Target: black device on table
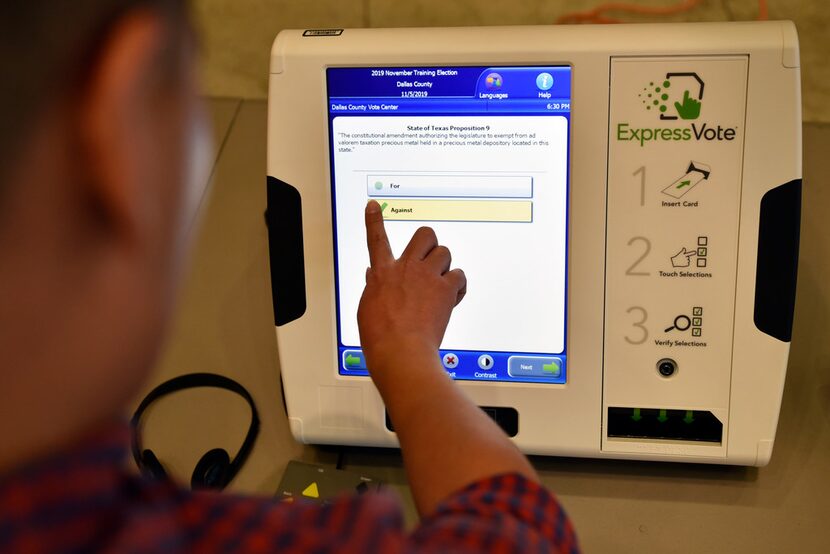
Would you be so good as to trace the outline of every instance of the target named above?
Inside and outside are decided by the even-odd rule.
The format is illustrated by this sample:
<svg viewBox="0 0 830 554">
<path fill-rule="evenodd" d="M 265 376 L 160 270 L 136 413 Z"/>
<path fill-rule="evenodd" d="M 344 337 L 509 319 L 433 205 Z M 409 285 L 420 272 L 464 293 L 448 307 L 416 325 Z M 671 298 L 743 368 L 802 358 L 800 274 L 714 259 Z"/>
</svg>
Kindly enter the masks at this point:
<svg viewBox="0 0 830 554">
<path fill-rule="evenodd" d="M 242 385 L 231 379 L 220 375 L 205 373 L 194 373 L 176 377 L 154 388 L 142 401 L 136 410 L 131 420 L 132 438 L 132 452 L 136 463 L 143 474 L 160 479 L 167 479 L 167 474 L 161 462 L 151 449 L 142 449 L 139 430 L 141 418 L 147 408 L 157 400 L 174 393 L 197 388 L 216 388 L 232 392 L 242 397 L 251 409 L 251 422 L 242 445 L 232 460 L 226 449 L 218 448 L 210 450 L 200 458 L 194 469 L 191 480 L 191 486 L 195 489 L 224 489 L 238 473 L 249 455 L 259 431 L 259 417 L 254 401 L 250 394 Z"/>
</svg>

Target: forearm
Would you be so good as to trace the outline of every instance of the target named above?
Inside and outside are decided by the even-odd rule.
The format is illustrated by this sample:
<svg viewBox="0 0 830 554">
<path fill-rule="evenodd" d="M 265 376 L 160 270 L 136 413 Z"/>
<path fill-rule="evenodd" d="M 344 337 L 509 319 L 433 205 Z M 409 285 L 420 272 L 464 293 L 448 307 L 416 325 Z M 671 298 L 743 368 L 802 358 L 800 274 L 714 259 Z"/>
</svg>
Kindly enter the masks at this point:
<svg viewBox="0 0 830 554">
<path fill-rule="evenodd" d="M 419 512 L 422 516 L 432 513 L 439 503 L 455 492 L 473 482 L 502 473 L 519 473 L 535 481 L 539 479 L 527 460 L 493 421 L 477 407 L 449 377 L 441 366 L 437 354 L 421 348 L 411 348 L 411 354 L 407 355 L 398 350 L 395 357 L 380 356 L 376 364 L 383 366 L 373 368 L 373 375 L 392 419 L 400 442 L 412 492 Z"/>
<path fill-rule="evenodd" d="M 453 309 L 466 296 L 467 280 L 462 270 L 451 268 L 451 253 L 446 247 L 440 246 L 433 230 L 423 227 L 416 231 L 400 258 L 394 257 L 385 231 L 381 206 L 375 201 L 369 201 L 365 213 L 368 247 L 371 266 L 366 273 L 366 285 L 358 310 L 361 340 L 369 371 L 385 402 L 398 435 L 417 508 L 422 516 L 431 514 L 441 501 L 470 483 L 502 473 L 520 473 L 536 481 L 536 475 L 526 459 L 495 424 L 474 405 L 450 379 L 439 362 L 438 352 Z"/>
</svg>

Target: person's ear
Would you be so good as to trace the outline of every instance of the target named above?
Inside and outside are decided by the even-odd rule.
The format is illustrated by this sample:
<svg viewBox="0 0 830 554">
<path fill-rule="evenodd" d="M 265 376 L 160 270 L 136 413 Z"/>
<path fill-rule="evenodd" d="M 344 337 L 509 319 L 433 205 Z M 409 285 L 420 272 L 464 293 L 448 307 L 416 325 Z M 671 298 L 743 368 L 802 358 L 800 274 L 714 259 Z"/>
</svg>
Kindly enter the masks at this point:
<svg viewBox="0 0 830 554">
<path fill-rule="evenodd" d="M 151 168 L 158 144 L 157 127 L 152 120 L 163 115 L 158 113 L 159 91 L 163 86 L 159 61 L 170 37 L 162 15 L 149 11 L 135 11 L 116 22 L 106 37 L 89 70 L 86 85 L 80 90 L 79 129 L 82 181 L 97 209 L 114 231 L 135 237 L 150 220 L 159 217 L 151 183 L 155 171 Z"/>
</svg>

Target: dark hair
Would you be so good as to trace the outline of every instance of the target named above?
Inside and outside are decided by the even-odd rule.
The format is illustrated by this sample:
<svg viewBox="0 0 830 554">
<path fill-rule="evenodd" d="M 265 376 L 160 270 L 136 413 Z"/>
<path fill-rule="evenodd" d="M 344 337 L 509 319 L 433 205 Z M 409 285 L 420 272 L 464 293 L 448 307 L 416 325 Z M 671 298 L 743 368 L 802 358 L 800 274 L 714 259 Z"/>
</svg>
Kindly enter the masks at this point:
<svg viewBox="0 0 830 554">
<path fill-rule="evenodd" d="M 132 8 L 148 7 L 179 15 L 184 14 L 185 0 L 40 0 L 11 0 L 3 2 L 0 8 L 0 74 L 3 80 L 0 86 L 0 197 L 3 192 L 4 169 L 13 161 L 18 145 L 26 139 L 27 124 L 44 104 L 80 84 L 112 25 Z"/>
</svg>

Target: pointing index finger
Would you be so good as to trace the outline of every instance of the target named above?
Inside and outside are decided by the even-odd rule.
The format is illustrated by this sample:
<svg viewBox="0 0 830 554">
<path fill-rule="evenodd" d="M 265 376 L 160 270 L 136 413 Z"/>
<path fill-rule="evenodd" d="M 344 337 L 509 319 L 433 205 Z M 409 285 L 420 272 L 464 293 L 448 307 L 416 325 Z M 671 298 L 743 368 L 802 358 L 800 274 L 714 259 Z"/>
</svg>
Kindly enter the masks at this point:
<svg viewBox="0 0 830 554">
<path fill-rule="evenodd" d="M 367 234 L 367 242 L 371 267 L 391 263 L 394 259 L 385 229 L 381 206 L 374 200 L 370 200 L 366 207 L 365 214 L 365 222 Z"/>
</svg>

